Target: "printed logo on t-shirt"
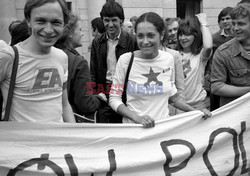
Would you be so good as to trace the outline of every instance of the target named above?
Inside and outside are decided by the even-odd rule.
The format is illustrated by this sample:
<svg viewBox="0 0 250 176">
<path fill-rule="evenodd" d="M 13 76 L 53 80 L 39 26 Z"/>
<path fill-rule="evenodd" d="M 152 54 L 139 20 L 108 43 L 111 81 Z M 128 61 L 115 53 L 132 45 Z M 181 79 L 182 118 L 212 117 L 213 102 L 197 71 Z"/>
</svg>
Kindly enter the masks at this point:
<svg viewBox="0 0 250 176">
<path fill-rule="evenodd" d="M 161 86 L 163 83 L 157 79 L 157 76 L 162 72 L 154 72 L 151 66 L 150 69 L 150 70 L 148 74 L 141 74 L 144 76 L 148 78 L 148 79 L 146 83 L 144 83 L 144 87 L 146 87 L 150 86 L 151 81 L 152 82 L 155 82 L 155 84 Z"/>
<path fill-rule="evenodd" d="M 36 93 L 34 94 L 42 93 L 55 92 L 62 91 L 62 82 L 57 68 L 38 68 L 35 70 L 34 81 L 30 87 L 32 88 L 28 91 L 31 93 Z"/>
</svg>

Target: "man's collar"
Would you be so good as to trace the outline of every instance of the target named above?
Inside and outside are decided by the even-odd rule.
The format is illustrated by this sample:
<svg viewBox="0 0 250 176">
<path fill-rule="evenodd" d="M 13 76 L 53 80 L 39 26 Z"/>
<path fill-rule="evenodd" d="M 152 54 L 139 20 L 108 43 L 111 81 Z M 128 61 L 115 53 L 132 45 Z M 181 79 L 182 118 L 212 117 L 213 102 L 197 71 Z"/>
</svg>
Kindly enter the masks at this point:
<svg viewBox="0 0 250 176">
<path fill-rule="evenodd" d="M 244 49 L 243 48 L 240 42 L 235 38 L 231 41 L 233 42 L 232 45 L 233 43 L 232 47 L 233 45 L 232 51 L 232 55 L 235 56 L 236 56 L 243 52 Z"/>
<path fill-rule="evenodd" d="M 108 36 L 108 32 L 106 35 L 106 38 L 109 40 L 116 41 L 114 40 L 119 40 L 121 33 L 121 28 L 120 31 L 118 35 L 118 36 L 113 39 L 112 39 Z"/>
<path fill-rule="evenodd" d="M 119 36 L 118 45 L 123 48 L 126 48 L 128 40 L 128 35 L 130 35 L 126 32 L 122 30 L 121 30 L 120 34 L 117 36 Z M 107 34 L 108 33 L 104 33 L 102 34 L 101 34 L 100 38 L 100 42 L 102 43 L 106 43 L 108 39 Z"/>
<path fill-rule="evenodd" d="M 219 35 L 227 37 L 232 36 L 231 34 L 226 34 L 225 30 L 223 29 L 221 30 L 221 34 Z M 232 33 L 232 32 L 231 31 L 231 33 Z"/>
</svg>

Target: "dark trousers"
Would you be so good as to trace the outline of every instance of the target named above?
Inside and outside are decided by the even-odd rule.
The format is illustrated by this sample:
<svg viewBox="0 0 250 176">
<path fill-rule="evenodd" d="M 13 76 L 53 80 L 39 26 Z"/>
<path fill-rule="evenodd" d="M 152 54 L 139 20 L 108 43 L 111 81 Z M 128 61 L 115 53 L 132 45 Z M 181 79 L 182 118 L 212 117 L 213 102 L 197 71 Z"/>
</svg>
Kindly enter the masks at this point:
<svg viewBox="0 0 250 176">
<path fill-rule="evenodd" d="M 218 109 L 220 106 L 220 96 L 216 95 L 211 93 L 210 96 L 210 111 L 212 111 Z"/>
<path fill-rule="evenodd" d="M 122 123 L 122 116 L 116 113 L 111 107 L 107 105 L 103 108 L 99 109 L 96 115 L 97 121 L 97 123 Z"/>
<path fill-rule="evenodd" d="M 106 105 L 106 106 L 98 110 L 97 115 L 96 113 L 97 123 L 122 123 L 122 116 L 117 113 L 108 105 Z M 109 100 L 109 94 L 106 94 L 107 99 Z"/>
</svg>

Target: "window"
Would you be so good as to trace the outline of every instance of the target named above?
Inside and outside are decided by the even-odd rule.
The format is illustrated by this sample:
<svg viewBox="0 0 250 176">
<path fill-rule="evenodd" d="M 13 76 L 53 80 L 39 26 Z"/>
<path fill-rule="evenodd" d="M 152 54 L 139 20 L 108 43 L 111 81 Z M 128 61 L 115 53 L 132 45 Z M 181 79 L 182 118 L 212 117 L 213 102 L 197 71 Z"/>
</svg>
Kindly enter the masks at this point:
<svg viewBox="0 0 250 176">
<path fill-rule="evenodd" d="M 201 12 L 201 0 L 177 0 L 177 17 L 182 18 L 180 19 L 184 19 L 195 15 L 196 14 Z"/>
<path fill-rule="evenodd" d="M 71 10 L 72 12 L 72 2 L 67 2 L 67 6 L 70 12 Z"/>
</svg>

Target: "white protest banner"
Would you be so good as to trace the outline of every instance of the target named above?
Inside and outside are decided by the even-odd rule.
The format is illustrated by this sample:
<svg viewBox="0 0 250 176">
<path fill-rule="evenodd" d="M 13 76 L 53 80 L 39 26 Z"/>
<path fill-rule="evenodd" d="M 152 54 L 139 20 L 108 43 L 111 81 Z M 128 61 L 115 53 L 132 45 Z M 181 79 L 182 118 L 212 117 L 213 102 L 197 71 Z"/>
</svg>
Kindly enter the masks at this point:
<svg viewBox="0 0 250 176">
<path fill-rule="evenodd" d="M 37 123 L 26 123 L 0 122 L 0 176 L 7 176 L 83 176 L 210 176 L 231 176 L 248 175 L 250 158 L 250 93 L 213 112 L 213 116 L 206 120 L 201 118 L 202 114 L 199 110 L 178 115 L 173 117 L 156 123 L 155 128 L 145 129 L 140 125 L 135 124 L 131 125 L 125 124 L 61 124 L 49 123 L 45 124 Z"/>
</svg>

